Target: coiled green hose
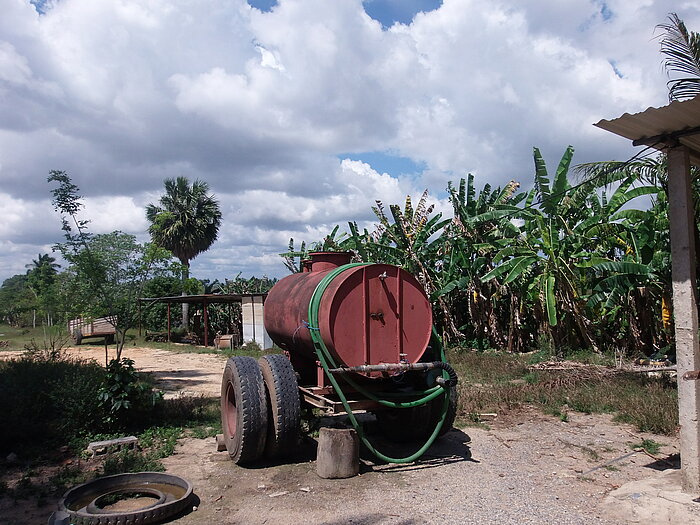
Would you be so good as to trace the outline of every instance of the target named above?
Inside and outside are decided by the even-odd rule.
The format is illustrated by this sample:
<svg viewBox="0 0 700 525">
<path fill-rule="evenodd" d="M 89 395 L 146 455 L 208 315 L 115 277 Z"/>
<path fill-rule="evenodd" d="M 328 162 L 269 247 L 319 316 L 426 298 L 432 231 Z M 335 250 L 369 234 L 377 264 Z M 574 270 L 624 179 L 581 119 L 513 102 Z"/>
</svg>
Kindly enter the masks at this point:
<svg viewBox="0 0 700 525">
<path fill-rule="evenodd" d="M 401 458 L 390 457 L 378 451 L 367 439 L 348 402 L 346 397 L 334 375 L 329 372 L 329 368 L 338 368 L 333 357 L 323 341 L 319 330 L 318 315 L 322 296 L 332 280 L 347 269 L 368 264 L 369 263 L 351 263 L 337 268 L 329 272 L 319 283 L 314 291 L 309 304 L 308 315 L 308 322 L 311 336 L 317 356 L 326 374 L 339 397 L 350 420 L 359 437 L 368 449 L 379 459 L 391 463 L 409 463 L 414 461 L 424 454 L 436 439 L 446 419 L 449 405 L 449 388 L 438 385 L 418 393 L 422 397 L 416 400 L 403 402 L 399 401 L 392 401 L 381 398 L 363 388 L 348 377 L 343 377 L 352 387 L 366 397 L 388 407 L 395 408 L 410 408 L 426 404 L 440 395 L 444 394 L 440 417 L 435 428 L 425 443 L 414 453 L 409 456 Z M 445 360 L 444 350 L 440 342 L 439 336 L 433 326 L 431 342 L 438 347 L 441 360 Z M 399 397 L 399 394 L 391 394 L 390 397 Z M 417 394 L 404 394 L 412 397 Z M 443 371 L 443 378 L 447 373 Z"/>
</svg>

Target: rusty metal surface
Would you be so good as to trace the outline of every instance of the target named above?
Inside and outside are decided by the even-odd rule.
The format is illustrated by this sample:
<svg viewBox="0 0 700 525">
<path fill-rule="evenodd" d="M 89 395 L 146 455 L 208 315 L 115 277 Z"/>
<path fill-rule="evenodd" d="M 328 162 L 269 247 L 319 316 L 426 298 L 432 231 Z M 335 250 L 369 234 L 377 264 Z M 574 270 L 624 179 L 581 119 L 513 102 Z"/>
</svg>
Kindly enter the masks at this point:
<svg viewBox="0 0 700 525">
<path fill-rule="evenodd" d="M 695 370 L 697 371 L 690 371 L 683 374 L 682 379 L 685 380 L 699 380 L 700 378 L 700 370 Z"/>
<path fill-rule="evenodd" d="M 381 264 L 370 264 L 348 268 L 333 279 L 325 289 L 320 299 L 318 327 L 308 326 L 309 302 L 319 282 L 332 270 L 348 260 L 344 254 L 312 254 L 311 271 L 291 275 L 278 282 L 267 295 L 264 314 L 266 330 L 275 343 L 290 354 L 290 359 L 295 366 L 305 362 L 294 358 L 296 354 L 304 356 L 308 367 L 316 354 L 309 330 L 319 330 L 324 343 L 339 366 L 379 365 L 385 363 L 417 363 L 428 346 L 432 325 L 432 308 L 422 288 L 415 278 L 399 267 Z"/>
<path fill-rule="evenodd" d="M 303 401 L 317 408 L 325 410 L 327 414 L 332 415 L 342 414 L 346 413 L 343 405 L 337 397 L 332 397 L 322 389 L 313 388 L 299 387 Z M 378 403 L 368 399 L 348 399 L 348 403 L 354 414 L 360 411 L 375 411 L 384 408 Z"/>
</svg>

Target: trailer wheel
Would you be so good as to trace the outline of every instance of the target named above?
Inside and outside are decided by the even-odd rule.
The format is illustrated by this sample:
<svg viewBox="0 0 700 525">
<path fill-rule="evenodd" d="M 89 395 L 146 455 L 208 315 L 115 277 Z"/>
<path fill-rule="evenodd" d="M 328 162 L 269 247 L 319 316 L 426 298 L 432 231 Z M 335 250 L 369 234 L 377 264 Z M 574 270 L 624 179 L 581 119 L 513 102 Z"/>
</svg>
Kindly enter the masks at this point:
<svg viewBox="0 0 700 525">
<path fill-rule="evenodd" d="M 278 458 L 290 454 L 296 448 L 300 424 L 300 400 L 297 380 L 295 372 L 288 358 L 282 354 L 264 355 L 258 360 L 264 380 L 268 405 L 268 419 L 265 455 L 270 458 Z"/>
<path fill-rule="evenodd" d="M 450 386 L 449 394 L 449 398 L 446 418 L 438 434 L 438 438 L 444 435 L 453 428 L 453 425 L 456 417 L 458 400 L 458 392 L 456 386 Z M 443 404 L 443 396 L 439 396 L 429 404 L 431 409 L 430 422 L 430 428 L 434 428 L 438 421 L 439 421 Z"/>
<path fill-rule="evenodd" d="M 80 345 L 82 341 L 82 333 L 80 329 L 77 329 L 73 331 L 72 335 L 72 339 L 75 345 Z"/>
<path fill-rule="evenodd" d="M 426 438 L 430 430 L 431 417 L 432 411 L 428 403 L 420 406 L 408 408 L 395 408 L 378 411 L 375 413 L 381 434 L 387 439 L 398 443 L 415 441 Z"/>
<path fill-rule="evenodd" d="M 267 428 L 267 407 L 262 374 L 257 362 L 253 357 L 236 356 L 228 359 L 223 373 L 221 395 L 221 416 L 224 439 L 228 453 L 232 460 L 238 464 L 250 463 L 260 458 L 265 447 Z"/>
</svg>

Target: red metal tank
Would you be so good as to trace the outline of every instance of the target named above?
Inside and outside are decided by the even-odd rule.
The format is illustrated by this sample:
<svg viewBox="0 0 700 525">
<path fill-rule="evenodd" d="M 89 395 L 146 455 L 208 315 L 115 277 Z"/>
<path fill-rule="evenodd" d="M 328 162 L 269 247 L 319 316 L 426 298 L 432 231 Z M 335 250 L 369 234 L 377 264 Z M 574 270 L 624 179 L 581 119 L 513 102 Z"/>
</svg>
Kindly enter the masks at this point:
<svg viewBox="0 0 700 525">
<path fill-rule="evenodd" d="M 422 287 L 413 276 L 399 267 L 383 264 L 368 264 L 346 268 L 331 281 L 320 298 L 318 328 L 325 344 L 340 366 L 352 367 L 362 365 L 405 362 L 414 363 L 421 358 L 430 340 L 432 325 L 432 309 Z M 306 271 L 283 278 L 270 291 L 265 301 L 264 316 L 265 328 L 274 342 L 293 356 L 299 354 L 315 360 L 315 354 L 308 324 L 308 308 L 314 291 L 321 280 L 331 271 L 350 262 L 350 254 L 335 252 L 311 253 L 311 267 Z"/>
</svg>

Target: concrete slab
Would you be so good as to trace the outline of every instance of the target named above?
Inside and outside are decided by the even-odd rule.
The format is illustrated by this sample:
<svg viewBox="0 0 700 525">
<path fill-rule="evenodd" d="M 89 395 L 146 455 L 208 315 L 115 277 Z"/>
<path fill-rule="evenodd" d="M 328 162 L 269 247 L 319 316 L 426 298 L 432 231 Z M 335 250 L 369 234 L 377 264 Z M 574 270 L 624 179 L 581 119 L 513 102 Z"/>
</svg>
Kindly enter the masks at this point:
<svg viewBox="0 0 700 525">
<path fill-rule="evenodd" d="M 699 496 L 681 492 L 681 482 L 682 478 L 680 469 L 668 469 L 641 480 L 629 482 L 611 492 L 604 498 L 603 505 L 609 514 L 619 519 L 619 523 L 671 524 L 675 525 L 700 524 L 700 502 L 693 501 Z"/>
</svg>

